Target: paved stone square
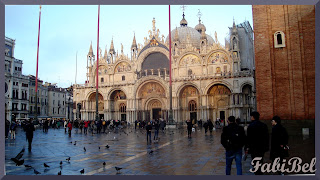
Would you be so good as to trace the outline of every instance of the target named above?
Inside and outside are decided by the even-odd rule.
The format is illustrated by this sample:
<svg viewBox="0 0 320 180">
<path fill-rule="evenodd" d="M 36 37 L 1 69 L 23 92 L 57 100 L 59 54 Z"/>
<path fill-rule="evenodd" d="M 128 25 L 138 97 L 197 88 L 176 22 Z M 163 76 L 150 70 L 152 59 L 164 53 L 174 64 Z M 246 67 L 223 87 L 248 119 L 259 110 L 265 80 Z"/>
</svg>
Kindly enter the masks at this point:
<svg viewBox="0 0 320 180">
<path fill-rule="evenodd" d="M 188 140 L 186 129 L 168 129 L 163 132 L 159 132 L 160 141 L 147 144 L 146 139 L 145 129 L 135 129 L 131 127 L 115 133 L 112 131 L 100 134 L 93 134 L 89 133 L 85 135 L 78 130 L 73 129 L 71 138 L 66 134 L 63 129 L 49 129 L 49 133 L 43 133 L 41 129 L 37 129 L 34 133 L 33 145 L 32 152 L 28 152 L 27 148 L 28 144 L 25 138 L 25 133 L 21 128 L 17 128 L 16 140 L 6 139 L 5 144 L 5 166 L 7 175 L 34 175 L 34 168 L 41 173 L 40 175 L 57 175 L 60 170 L 63 175 L 81 175 L 80 170 L 85 169 L 84 175 L 192 175 L 225 175 L 225 151 L 223 147 L 220 143 L 221 129 L 216 129 L 210 136 L 210 133 L 204 134 L 204 129 L 198 129 L 192 133 L 192 138 Z M 302 136 L 301 131 L 301 125 L 292 124 L 286 123 L 289 135 L 290 157 L 302 157 L 303 163 L 310 162 L 315 155 L 314 134 L 314 129 L 311 129 L 310 136 L 306 137 Z M 31 165 L 33 168 L 28 168 L 24 166 L 16 166 L 14 162 L 10 159 L 16 156 L 24 146 L 26 150 L 22 159 L 26 160 L 24 164 Z M 253 175 L 249 172 L 251 159 L 249 155 L 247 160 L 242 162 L 243 170 L 243 175 Z M 236 171 L 235 162 L 233 162 L 231 174 L 236 176 Z M 269 157 L 269 151 L 265 155 L 265 162 L 270 162 Z M 115 166 L 123 168 L 120 174 L 115 170 Z M 43 163 L 49 164 L 50 168 L 45 168 Z M 71 157 L 70 163 L 65 160 L 69 157 Z M 60 161 L 64 162 L 60 168 Z M 107 144 L 111 148 L 105 148 Z M 271 126 L 268 131 L 271 132 Z M 154 132 L 151 133 L 153 138 Z M 149 154 L 152 149 L 153 153 Z"/>
<path fill-rule="evenodd" d="M 73 129 L 71 138 L 66 134 L 63 129 L 49 129 L 49 133 L 43 133 L 40 128 L 35 131 L 34 136 L 32 152 L 28 152 L 27 148 L 28 145 L 26 140 L 24 131 L 20 129 L 17 130 L 17 136 L 16 140 L 6 139 L 6 157 L 5 163 L 7 175 L 34 175 L 33 169 L 22 166 L 16 166 L 10 158 L 15 157 L 23 147 L 27 147 L 23 157 L 25 164 L 32 166 L 43 175 L 56 175 L 61 169 L 62 175 L 80 175 L 80 170 L 85 169 L 84 175 L 115 175 L 117 172 L 114 167 L 117 166 L 123 168 L 120 175 L 225 175 L 225 151 L 220 142 L 221 129 L 218 129 L 211 134 L 204 135 L 204 130 L 198 130 L 192 133 L 192 138 L 188 140 L 186 129 L 168 129 L 164 132 L 159 132 L 160 141 L 147 144 L 145 130 L 134 130 L 134 128 L 124 130 L 127 134 L 121 131 L 117 134 L 113 132 L 101 134 L 89 134 L 77 133 Z M 243 174 L 250 174 L 250 159 L 243 163 Z M 233 162 L 232 174 L 236 174 L 235 162 Z M 43 163 L 49 164 L 50 168 L 44 168 Z M 70 164 L 65 159 L 69 157 L 71 157 Z M 60 169 L 60 161 L 64 162 Z M 109 150 L 104 146 L 110 145 Z M 73 141 L 77 141 L 75 146 Z M 153 150 L 152 154 L 148 153 Z M 102 165 L 105 161 L 105 166 Z"/>
</svg>

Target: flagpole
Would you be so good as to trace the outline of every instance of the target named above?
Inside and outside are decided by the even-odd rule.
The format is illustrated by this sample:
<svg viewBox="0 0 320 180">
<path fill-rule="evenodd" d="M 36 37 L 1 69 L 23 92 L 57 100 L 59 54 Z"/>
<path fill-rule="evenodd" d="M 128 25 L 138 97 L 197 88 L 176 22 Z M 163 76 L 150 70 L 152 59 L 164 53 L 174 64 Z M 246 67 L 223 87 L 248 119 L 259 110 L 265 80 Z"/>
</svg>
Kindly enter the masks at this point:
<svg viewBox="0 0 320 180">
<path fill-rule="evenodd" d="M 76 84 L 77 73 L 77 54 L 78 50 L 76 53 L 76 67 L 75 80 L 75 86 L 77 83 Z"/>
<path fill-rule="evenodd" d="M 37 54 L 37 59 L 36 72 L 35 87 L 36 85 L 35 90 L 35 120 L 37 121 L 38 119 L 37 114 L 38 114 L 37 110 L 38 106 L 38 102 L 37 99 L 38 99 L 37 95 L 38 89 L 38 66 L 39 54 L 39 50 L 40 34 L 40 30 L 41 14 L 41 6 L 40 4 L 39 15 L 39 21 L 38 36 Z"/>
<path fill-rule="evenodd" d="M 99 119 L 98 104 L 98 79 L 99 81 L 98 77 L 99 63 L 99 25 L 100 9 L 100 4 L 98 7 L 98 26 L 97 41 L 97 57 L 96 72 L 96 121 L 100 120 Z"/>
<path fill-rule="evenodd" d="M 172 105 L 172 74 L 171 70 L 172 72 L 171 63 L 172 65 L 171 56 L 171 15 L 170 4 L 169 6 L 169 61 L 170 59 L 169 64 L 169 88 L 170 102 L 169 119 L 169 124 L 172 125 L 174 124 L 173 118 Z"/>
</svg>

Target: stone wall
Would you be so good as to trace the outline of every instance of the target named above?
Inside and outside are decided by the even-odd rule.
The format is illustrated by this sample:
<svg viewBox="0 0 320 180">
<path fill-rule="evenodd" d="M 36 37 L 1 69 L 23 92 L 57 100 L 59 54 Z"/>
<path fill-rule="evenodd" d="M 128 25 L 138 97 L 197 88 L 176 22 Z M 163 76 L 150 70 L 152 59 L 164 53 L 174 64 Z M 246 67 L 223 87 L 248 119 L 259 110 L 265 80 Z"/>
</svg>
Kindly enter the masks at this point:
<svg viewBox="0 0 320 180">
<path fill-rule="evenodd" d="M 315 6 L 311 5 L 253 5 L 253 19 L 255 46 L 256 80 L 257 102 L 257 109 L 261 115 L 261 119 L 271 119 L 273 115 L 278 115 L 283 119 L 290 119 L 294 120 L 311 119 L 315 119 Z M 285 35 L 285 47 L 281 48 L 274 48 L 274 33 L 281 30 Z"/>
</svg>

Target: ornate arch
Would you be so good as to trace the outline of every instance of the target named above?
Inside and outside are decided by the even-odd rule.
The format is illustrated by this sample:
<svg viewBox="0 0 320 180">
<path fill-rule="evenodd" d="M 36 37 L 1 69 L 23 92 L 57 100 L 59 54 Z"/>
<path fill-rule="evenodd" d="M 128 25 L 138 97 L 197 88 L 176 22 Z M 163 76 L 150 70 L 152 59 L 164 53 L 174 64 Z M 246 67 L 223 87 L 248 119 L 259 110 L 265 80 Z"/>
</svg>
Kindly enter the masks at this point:
<svg viewBox="0 0 320 180">
<path fill-rule="evenodd" d="M 149 103 L 150 103 L 154 100 L 156 100 L 160 102 L 161 104 L 162 109 L 166 109 L 167 107 L 166 108 L 166 103 L 161 99 L 163 98 L 150 97 L 150 99 L 149 97 L 143 105 L 143 109 L 146 110 L 148 110 L 148 107 Z"/>
<path fill-rule="evenodd" d="M 243 88 L 245 85 L 249 85 L 253 88 L 254 87 L 252 84 L 252 82 L 246 81 L 244 82 L 240 85 L 240 93 L 242 93 Z M 252 88 L 252 92 L 253 90 Z"/>
<path fill-rule="evenodd" d="M 230 65 L 232 64 L 232 60 L 231 62 L 232 59 L 231 54 L 227 51 L 223 49 L 217 49 L 210 51 L 208 54 L 205 58 L 205 64 L 207 65 L 212 63 L 208 63 L 211 59 L 212 55 L 214 55 L 216 53 L 221 53 L 225 54 L 227 58 L 228 58 L 226 63 Z M 218 58 L 218 60 L 223 60 L 223 58 Z"/>
<path fill-rule="evenodd" d="M 124 92 L 124 93 L 126 96 L 128 100 L 128 95 L 126 91 L 124 90 L 122 89 L 124 88 L 116 87 L 111 89 L 110 89 L 107 94 L 107 100 L 110 100 L 110 97 L 114 91 L 119 90 L 123 92 Z"/>
<path fill-rule="evenodd" d="M 154 82 L 158 83 L 164 88 L 165 92 L 165 97 L 168 97 L 169 95 L 169 88 L 166 81 L 163 80 L 163 79 L 156 76 L 147 76 L 145 77 L 144 77 L 140 79 L 135 83 L 134 90 L 133 92 L 135 92 L 135 98 L 138 98 L 138 94 L 141 88 L 145 84 L 150 82 Z"/>
<path fill-rule="evenodd" d="M 199 94 L 200 95 L 204 94 L 203 93 L 198 87 L 195 83 L 189 82 L 187 82 L 179 86 L 177 90 L 176 97 L 179 97 L 181 92 L 184 88 L 188 86 L 192 86 L 198 90 Z"/>
<path fill-rule="evenodd" d="M 222 84 L 220 85 L 224 85 L 231 91 L 229 92 L 233 93 L 233 86 L 229 83 L 225 81 L 221 80 L 223 81 L 215 81 L 206 86 L 204 92 L 206 94 L 208 94 L 211 87 L 215 85 Z"/>
<path fill-rule="evenodd" d="M 183 64 L 182 60 L 186 60 L 184 59 L 187 58 L 189 56 L 193 56 L 197 57 L 199 62 L 199 63 L 197 64 L 202 65 L 203 61 L 202 63 L 202 58 L 197 54 L 194 52 L 187 52 L 185 53 L 179 57 L 177 61 L 176 62 L 176 66 L 178 67 L 182 66 L 183 68 L 182 64 Z M 187 62 L 186 62 L 187 64 L 191 62 Z M 191 61 L 192 64 L 192 59 Z"/>
<path fill-rule="evenodd" d="M 123 69 L 123 72 L 131 72 L 132 70 L 132 66 L 130 62 L 126 60 L 119 60 L 121 61 L 116 61 L 118 62 L 114 65 L 112 70 L 113 74 L 115 74 L 117 70 L 118 67 L 119 69 L 119 65 L 124 64 L 125 64 L 125 63 L 129 65 L 130 66 L 124 67 L 126 68 L 130 68 L 128 69 Z"/>
<path fill-rule="evenodd" d="M 169 51 L 161 47 L 151 47 L 147 49 L 142 52 L 139 56 L 137 62 L 137 71 L 141 71 L 141 67 L 143 62 L 147 56 L 153 53 L 157 53 L 156 52 L 164 54 L 168 59 L 170 59 L 169 55 Z"/>
<path fill-rule="evenodd" d="M 92 90 L 90 90 L 85 97 L 85 100 L 89 100 L 90 95 L 94 93 L 96 93 L 96 89 Z M 98 89 L 98 94 L 101 94 L 103 98 L 103 100 L 106 100 L 104 96 L 103 97 L 103 93 L 99 90 Z"/>
</svg>

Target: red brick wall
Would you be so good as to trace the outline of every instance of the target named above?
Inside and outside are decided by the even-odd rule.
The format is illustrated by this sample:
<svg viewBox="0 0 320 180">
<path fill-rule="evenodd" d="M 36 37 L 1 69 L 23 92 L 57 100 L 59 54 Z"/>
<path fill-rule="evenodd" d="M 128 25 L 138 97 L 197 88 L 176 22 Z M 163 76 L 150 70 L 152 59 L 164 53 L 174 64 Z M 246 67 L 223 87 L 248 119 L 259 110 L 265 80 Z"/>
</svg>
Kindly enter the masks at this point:
<svg viewBox="0 0 320 180">
<path fill-rule="evenodd" d="M 256 74 L 257 108 L 261 115 L 261 119 L 265 120 L 270 119 L 275 115 L 279 115 L 283 119 L 291 119 L 295 120 L 306 119 L 315 119 L 315 7 L 311 5 L 253 5 L 253 16 L 254 38 L 255 54 Z M 276 31 L 282 31 L 285 35 L 285 39 L 286 47 L 282 48 L 274 48 L 274 42 L 273 38 Z"/>
</svg>

